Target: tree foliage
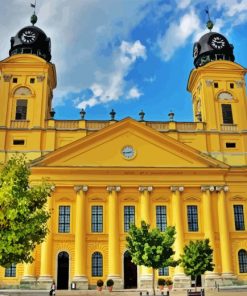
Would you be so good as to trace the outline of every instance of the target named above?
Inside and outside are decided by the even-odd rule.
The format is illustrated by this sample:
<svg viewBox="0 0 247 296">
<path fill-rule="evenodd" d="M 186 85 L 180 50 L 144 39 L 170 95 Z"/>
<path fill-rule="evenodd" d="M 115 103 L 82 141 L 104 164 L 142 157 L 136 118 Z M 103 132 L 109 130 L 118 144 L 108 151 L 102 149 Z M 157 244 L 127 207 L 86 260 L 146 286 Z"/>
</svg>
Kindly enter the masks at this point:
<svg viewBox="0 0 247 296">
<path fill-rule="evenodd" d="M 47 222 L 50 216 L 50 213 L 46 211 L 45 206 L 47 199 L 51 192 L 51 186 L 45 182 L 39 185 L 30 187 L 29 182 L 30 169 L 27 161 L 24 155 L 15 154 L 4 166 L 0 174 L 0 266 L 7 267 L 13 263 L 28 262 L 32 262 L 33 259 L 31 254 L 37 244 L 40 244 L 48 233 Z"/>
<path fill-rule="evenodd" d="M 157 228 L 150 230 L 150 226 L 143 221 L 142 220 L 140 228 L 132 224 L 130 230 L 126 239 L 127 241 L 127 248 L 132 257 L 132 262 L 137 265 L 141 265 L 153 268 L 153 290 L 154 288 L 154 281 L 155 269 L 171 266 L 175 266 L 179 263 L 173 259 L 174 252 L 173 247 L 172 249 L 175 239 L 175 227 L 167 227 L 163 233 Z M 154 293 L 155 296 L 155 290 Z"/>
<path fill-rule="evenodd" d="M 184 253 L 181 257 L 181 264 L 184 268 L 185 274 L 188 275 L 195 277 L 196 281 L 197 277 L 203 274 L 207 271 L 213 271 L 214 266 L 213 261 L 213 250 L 210 246 L 209 243 L 209 239 L 204 239 L 206 240 L 202 240 L 190 241 L 189 244 L 184 247 Z"/>
</svg>

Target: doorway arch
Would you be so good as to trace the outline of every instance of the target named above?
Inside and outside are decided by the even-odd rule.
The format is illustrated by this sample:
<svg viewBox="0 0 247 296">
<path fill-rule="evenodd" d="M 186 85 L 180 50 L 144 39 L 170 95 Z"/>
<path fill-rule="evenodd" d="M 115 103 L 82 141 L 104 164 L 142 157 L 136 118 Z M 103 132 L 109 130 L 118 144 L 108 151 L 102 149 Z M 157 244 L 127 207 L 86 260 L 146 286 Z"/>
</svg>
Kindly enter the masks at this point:
<svg viewBox="0 0 247 296">
<path fill-rule="evenodd" d="M 67 252 L 63 251 L 59 253 L 57 259 L 57 289 L 66 290 L 68 289 L 69 277 L 69 255 Z"/>
<path fill-rule="evenodd" d="M 137 288 L 137 266 L 132 262 L 131 261 L 132 258 L 129 252 L 127 250 L 124 254 L 124 289 Z"/>
</svg>

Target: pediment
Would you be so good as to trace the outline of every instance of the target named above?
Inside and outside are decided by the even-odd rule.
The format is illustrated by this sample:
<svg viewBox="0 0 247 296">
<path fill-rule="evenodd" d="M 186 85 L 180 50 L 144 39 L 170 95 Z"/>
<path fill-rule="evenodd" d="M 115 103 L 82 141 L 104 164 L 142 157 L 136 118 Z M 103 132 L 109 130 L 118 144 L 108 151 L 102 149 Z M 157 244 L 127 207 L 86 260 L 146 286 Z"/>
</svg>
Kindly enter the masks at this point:
<svg viewBox="0 0 247 296">
<path fill-rule="evenodd" d="M 130 118 L 126 118 L 107 127 L 93 134 L 87 136 L 60 148 L 33 162 L 33 166 L 40 167 L 46 166 L 59 167 L 122 167 L 178 168 L 191 168 L 224 167 L 228 167 L 227 165 L 206 155 L 195 149 L 174 139 L 167 135 L 156 131 L 142 123 L 136 121 Z M 136 154 L 130 159 L 125 158 L 122 151 L 125 146 L 132 146 Z"/>
</svg>

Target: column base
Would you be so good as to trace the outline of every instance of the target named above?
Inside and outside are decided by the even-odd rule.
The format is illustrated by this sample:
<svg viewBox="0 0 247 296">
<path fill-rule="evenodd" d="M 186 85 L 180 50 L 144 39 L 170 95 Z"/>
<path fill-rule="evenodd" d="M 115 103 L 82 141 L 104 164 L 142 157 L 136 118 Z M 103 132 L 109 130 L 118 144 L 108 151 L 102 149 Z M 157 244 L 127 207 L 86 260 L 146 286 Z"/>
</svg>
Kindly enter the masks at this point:
<svg viewBox="0 0 247 296">
<path fill-rule="evenodd" d="M 21 279 L 20 284 L 20 289 L 37 289 L 37 281 L 36 277 L 32 276 L 25 276 Z"/>
<path fill-rule="evenodd" d="M 216 287 L 221 281 L 222 283 L 222 279 L 221 277 L 218 273 L 214 272 L 208 272 L 207 274 L 206 272 L 204 279 L 204 283 L 205 287 Z"/>
<path fill-rule="evenodd" d="M 49 290 L 51 287 L 53 280 L 51 276 L 40 276 L 37 282 L 37 288 L 40 289 L 45 290 Z"/>
<path fill-rule="evenodd" d="M 237 279 L 237 276 L 230 272 L 228 273 L 223 273 L 221 274 L 222 280 L 222 285 L 226 286 L 230 285 L 234 285 L 234 283 Z"/>
<path fill-rule="evenodd" d="M 148 288 L 152 287 L 152 275 L 141 275 L 139 281 L 139 288 L 144 289 L 144 288 Z"/>
<path fill-rule="evenodd" d="M 191 280 L 189 276 L 187 276 L 183 273 L 178 273 L 180 274 L 175 274 L 173 278 L 173 287 L 176 288 L 190 288 L 191 286 Z"/>
<path fill-rule="evenodd" d="M 73 281 L 76 285 L 75 289 L 78 290 L 88 290 L 88 280 L 86 276 L 74 276 Z M 72 285 L 70 288 L 73 289 L 74 289 Z"/>
<path fill-rule="evenodd" d="M 121 277 L 120 276 L 108 275 L 107 279 L 111 279 L 115 282 L 114 283 L 113 289 L 123 289 L 123 281 Z M 106 286 L 106 281 L 105 284 Z"/>
</svg>

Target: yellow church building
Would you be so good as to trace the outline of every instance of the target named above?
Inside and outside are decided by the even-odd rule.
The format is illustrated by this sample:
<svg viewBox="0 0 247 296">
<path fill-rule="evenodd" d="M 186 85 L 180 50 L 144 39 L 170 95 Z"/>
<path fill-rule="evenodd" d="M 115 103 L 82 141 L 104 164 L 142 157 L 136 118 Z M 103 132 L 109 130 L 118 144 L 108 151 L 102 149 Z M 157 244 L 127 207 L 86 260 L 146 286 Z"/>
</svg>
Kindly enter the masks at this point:
<svg viewBox="0 0 247 296">
<path fill-rule="evenodd" d="M 131 221 L 139 225 L 141 220 L 163 230 L 169 225 L 176 226 L 176 239 L 174 247 L 177 259 L 183 251 L 183 247 L 191 240 L 209 238 L 214 251 L 214 270 L 202 276 L 201 283 L 205 286 L 213 286 L 216 282 L 222 285 L 228 285 L 247 280 L 247 233 L 245 224 L 247 219 L 247 107 L 245 77 L 246 68 L 234 62 L 233 47 L 223 35 L 210 31 L 201 37 L 193 49 L 195 67 L 189 75 L 187 87 L 192 96 L 193 122 L 176 122 L 171 112 L 169 121 L 145 121 L 142 115 L 139 121 L 127 117 L 117 122 L 112 111 L 110 120 L 86 120 L 82 109 L 80 120 L 55 120 L 52 105 L 53 90 L 56 86 L 56 67 L 51 63 L 50 40 L 42 30 L 35 26 L 35 16 L 32 16 L 33 25 L 22 28 L 11 40 L 11 46 L 8 57 L 0 62 L 0 162 L 6 162 L 14 152 L 24 152 L 32 162 L 31 182 L 37 183 L 45 176 L 56 188 L 48 199 L 47 208 L 52 210 L 52 216 L 48 223 L 50 231 L 44 243 L 36 248 L 34 253 L 35 261 L 31 264 L 12 264 L 10 268 L 0 268 L 0 287 L 48 288 L 54 279 L 58 289 L 69 289 L 74 282 L 77 289 L 86 289 L 94 287 L 98 279 L 113 279 L 117 288 L 140 288 L 149 285 L 153 277 L 150 269 L 132 264 L 130 255 L 126 250 L 126 237 Z M 164 268 L 157 271 L 157 276 L 173 278 L 175 287 L 190 287 L 190 278 L 186 277 L 182 267 L 173 268 Z"/>
</svg>

